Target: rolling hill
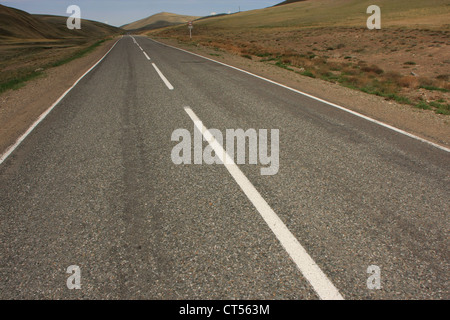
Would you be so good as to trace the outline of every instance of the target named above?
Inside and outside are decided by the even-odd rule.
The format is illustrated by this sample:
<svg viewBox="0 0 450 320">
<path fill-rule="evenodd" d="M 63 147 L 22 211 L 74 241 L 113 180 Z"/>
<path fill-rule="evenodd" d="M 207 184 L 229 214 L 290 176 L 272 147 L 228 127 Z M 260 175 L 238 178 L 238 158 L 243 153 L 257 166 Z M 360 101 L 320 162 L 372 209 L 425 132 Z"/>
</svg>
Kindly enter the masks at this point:
<svg viewBox="0 0 450 320">
<path fill-rule="evenodd" d="M 84 37 L 105 37 L 113 34 L 117 34 L 123 31 L 119 28 L 105 24 L 100 22 L 88 20 L 82 20 L 82 26 L 81 30 L 67 30 L 66 23 L 67 17 L 48 15 L 34 15 L 32 16 L 42 20 L 65 35 Z"/>
<path fill-rule="evenodd" d="M 54 39 L 79 38 L 100 38 L 111 35 L 120 33 L 121 29 L 97 22 L 88 20 L 82 20 L 82 30 L 71 30 L 67 29 L 66 24 L 67 17 L 43 15 L 32 15 L 26 12 L 16 9 L 0 5 L 0 39 L 8 40 L 27 39 Z"/>
<path fill-rule="evenodd" d="M 256 10 L 248 11 L 207 19 L 196 24 L 218 28 L 234 29 L 249 28 L 269 28 L 304 27 L 308 28 L 312 27 L 357 26 L 364 26 L 368 16 L 366 12 L 367 7 L 373 4 L 373 0 L 306 0 L 304 1 L 286 1 L 277 6 Z M 382 8 L 383 26 L 402 26 L 427 25 L 427 27 L 449 25 L 450 3 L 446 0 L 430 0 L 426 1 L 416 0 L 399 0 L 395 1 L 387 0 L 378 0 L 376 4 Z"/>
<path fill-rule="evenodd" d="M 190 50 L 209 50 L 208 54 L 226 59 L 230 54 L 247 59 L 239 65 L 245 69 L 253 61 L 254 68 L 263 68 L 268 64 L 307 77 L 320 79 L 423 109 L 431 109 L 442 114 L 450 114 L 450 72 L 448 54 L 448 38 L 450 34 L 450 4 L 448 0 L 395 0 L 306 0 L 281 2 L 278 6 L 198 20 L 191 39 L 185 26 L 177 26 L 145 32 L 147 35 L 177 45 L 183 44 Z M 381 30 L 368 30 L 366 9 L 375 2 L 381 9 Z M 431 101 L 428 106 L 423 100 Z"/>
<path fill-rule="evenodd" d="M 129 31 L 134 30 L 142 31 L 145 30 L 150 30 L 181 24 L 186 23 L 190 21 L 198 19 L 200 17 L 194 16 L 180 15 L 172 13 L 162 12 L 126 25 L 122 26 L 122 28 Z"/>
<path fill-rule="evenodd" d="M 40 39 L 53 39 L 65 36 L 62 32 L 46 22 L 23 11 L 16 9 L 0 5 L 0 38 Z"/>
<path fill-rule="evenodd" d="M 66 25 L 67 17 L 61 16 L 39 15 L 33 15 L 20 10 L 0 5 L 0 71 L 0 94 L 9 89 L 19 88 L 28 80 L 43 75 L 44 70 L 70 62 L 91 52 L 104 41 L 122 33 L 121 29 L 97 22 L 88 20 L 81 20 L 81 30 L 69 30 Z"/>
</svg>

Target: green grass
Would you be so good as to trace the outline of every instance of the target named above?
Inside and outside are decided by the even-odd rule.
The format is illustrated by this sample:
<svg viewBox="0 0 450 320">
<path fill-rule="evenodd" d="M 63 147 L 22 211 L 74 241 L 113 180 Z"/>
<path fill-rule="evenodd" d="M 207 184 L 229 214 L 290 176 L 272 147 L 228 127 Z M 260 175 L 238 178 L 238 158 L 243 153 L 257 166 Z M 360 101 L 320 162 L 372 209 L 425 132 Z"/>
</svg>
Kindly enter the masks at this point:
<svg viewBox="0 0 450 320">
<path fill-rule="evenodd" d="M 41 71 L 37 72 L 28 73 L 23 75 L 7 81 L 3 83 L 0 83 L 0 94 L 8 90 L 16 90 L 24 86 L 26 82 L 31 80 L 45 75 L 45 73 Z"/>
<path fill-rule="evenodd" d="M 319 64 L 318 74 L 322 80 L 333 82 L 337 82 L 346 87 L 366 93 L 375 95 L 404 104 L 410 105 L 423 110 L 433 110 L 439 114 L 450 115 L 450 109 L 448 104 L 444 104 L 442 98 L 438 101 L 429 104 L 423 101 L 415 102 L 404 96 L 398 94 L 399 86 L 395 79 L 383 78 L 378 79 L 373 73 L 379 77 L 383 77 L 384 71 L 376 66 L 363 66 L 360 73 L 357 69 L 354 73 L 348 74 L 349 71 L 343 72 L 340 75 L 329 72 L 337 67 L 332 65 L 327 68 L 327 63 L 323 64 Z M 296 71 L 289 67 L 291 64 L 282 62 L 283 56 L 278 56 L 278 58 L 264 59 L 260 61 L 267 61 L 276 60 L 275 65 L 284 69 Z M 303 72 L 295 72 L 315 79 L 317 76 L 308 69 Z M 444 92 L 449 90 L 432 86 L 420 86 L 428 90 L 436 90 Z M 369 83 L 364 85 L 362 84 L 361 79 L 369 79 Z"/>
<path fill-rule="evenodd" d="M 425 110 L 429 110 L 431 109 L 430 104 L 429 106 L 426 102 L 422 101 L 415 105 L 416 109 L 417 108 Z"/>
<path fill-rule="evenodd" d="M 434 101 L 429 103 L 432 107 L 436 108 L 435 112 L 439 114 L 450 115 L 450 104 L 446 104 L 440 103 L 436 101 Z"/>
<path fill-rule="evenodd" d="M 450 90 L 444 88 L 440 88 L 435 86 L 431 86 L 423 85 L 418 88 L 422 88 L 430 91 L 432 91 L 449 92 Z"/>
<path fill-rule="evenodd" d="M 301 75 L 313 78 L 315 78 L 315 75 L 311 72 L 307 70 L 304 70 L 306 71 L 300 73 Z"/>
<path fill-rule="evenodd" d="M 100 45 L 107 40 L 105 39 L 98 41 L 92 45 L 84 49 L 78 51 L 72 55 L 63 59 L 57 61 L 49 65 L 52 67 L 56 67 L 65 64 L 74 60 L 82 57 L 91 52 Z"/>
<path fill-rule="evenodd" d="M 46 75 L 43 71 L 33 72 L 35 71 L 28 71 L 21 74 L 12 79 L 10 79 L 4 82 L 0 83 L 0 94 L 8 90 L 16 90 L 24 86 L 26 82 Z M 42 69 L 46 69 L 59 66 L 65 64 L 74 60 L 82 57 L 91 52 L 101 44 L 109 39 L 104 39 L 99 41 L 98 41 L 90 46 L 76 52 L 70 56 L 52 63 L 46 65 L 41 67 Z"/>
<path fill-rule="evenodd" d="M 290 71 L 295 71 L 287 65 L 281 62 L 282 61 L 278 61 L 274 64 L 279 67 Z"/>
<path fill-rule="evenodd" d="M 340 82 L 338 81 L 342 78 L 341 77 L 330 72 L 326 72 L 328 73 L 322 74 L 320 78 L 327 81 L 332 82 Z"/>
<path fill-rule="evenodd" d="M 337 82 L 346 87 L 366 93 L 375 95 L 404 104 L 411 105 L 424 110 L 435 110 L 436 113 L 445 114 L 449 114 L 450 112 L 448 106 L 437 102 L 430 104 L 428 104 L 422 101 L 416 104 L 408 98 L 397 93 L 398 88 L 392 80 L 381 80 L 374 78 L 366 85 L 361 85 L 359 79 L 360 76 L 365 75 L 362 73 L 357 73 L 353 75 L 350 75 L 344 72 L 339 75 L 331 73 L 325 69 L 322 73 L 319 69 L 320 79 L 332 82 Z M 275 66 L 292 71 L 296 71 L 289 67 L 291 64 L 285 64 L 279 59 L 283 58 L 281 56 L 277 59 L 265 59 L 260 61 L 267 61 L 276 60 Z M 379 75 L 384 73 L 382 70 L 375 66 L 366 66 L 362 68 L 367 72 L 373 72 Z M 308 70 L 303 71 L 305 72 L 295 72 L 307 77 L 316 78 L 315 74 Z M 430 90 L 442 89 L 440 88 L 430 87 L 426 87 Z"/>
<path fill-rule="evenodd" d="M 387 94 L 386 97 L 390 99 L 394 100 L 399 103 L 406 104 L 412 104 L 411 100 L 405 97 L 397 95 L 398 94 Z"/>
</svg>

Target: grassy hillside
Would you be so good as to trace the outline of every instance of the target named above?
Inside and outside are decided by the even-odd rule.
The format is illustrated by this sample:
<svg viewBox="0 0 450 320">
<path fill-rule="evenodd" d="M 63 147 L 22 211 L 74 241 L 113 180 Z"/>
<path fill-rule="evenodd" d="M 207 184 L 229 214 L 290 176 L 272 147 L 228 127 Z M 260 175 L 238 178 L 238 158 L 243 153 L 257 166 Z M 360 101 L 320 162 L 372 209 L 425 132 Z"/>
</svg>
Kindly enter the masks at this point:
<svg viewBox="0 0 450 320">
<path fill-rule="evenodd" d="M 110 35 L 122 33 L 123 31 L 119 28 L 102 23 L 94 21 L 87 20 L 81 19 L 81 30 L 74 29 L 72 30 L 67 29 L 66 23 L 67 17 L 56 16 L 50 15 L 34 15 L 32 16 L 38 18 L 43 21 L 44 21 L 49 25 L 51 25 L 54 30 L 57 30 L 61 33 L 66 37 L 71 37 L 91 38 L 98 37 L 102 38 Z"/>
<path fill-rule="evenodd" d="M 82 20 L 82 30 L 69 30 L 66 26 L 67 17 L 63 17 L 46 15 L 32 15 L 26 12 L 16 9 L 0 5 L 0 39 L 5 41 L 23 39 L 55 39 L 78 38 L 100 38 L 122 32 L 119 28 L 114 27 L 98 22 L 86 20 Z"/>
<path fill-rule="evenodd" d="M 203 23 L 212 27 L 243 28 L 308 27 L 345 26 L 365 26 L 367 18 L 366 10 L 369 5 L 376 4 L 382 9 L 383 26 L 406 26 L 410 27 L 424 25 L 431 27 L 445 25 L 450 26 L 449 14 L 450 10 L 450 2 L 446 0 L 393 0 L 308 0 L 264 9 L 245 12 L 229 16 L 224 16 L 213 19 L 209 19 Z"/>
<path fill-rule="evenodd" d="M 128 30 L 150 30 L 164 27 L 186 23 L 190 21 L 194 20 L 200 17 L 174 14 L 172 13 L 162 12 L 126 25 L 122 26 L 123 29 Z"/>
<path fill-rule="evenodd" d="M 244 12 L 196 21 L 192 42 L 185 26 L 170 27 L 162 30 L 147 32 L 150 37 L 169 38 L 175 39 L 182 43 L 213 48 L 219 56 L 221 51 L 226 51 L 252 60 L 259 63 L 271 64 L 309 77 L 318 78 L 424 109 L 432 109 L 439 113 L 450 114 L 450 61 L 448 53 L 450 48 L 450 2 L 446 0 L 377 0 L 305 0 L 264 9 Z M 366 23 L 369 16 L 366 12 L 368 6 L 374 4 L 381 6 L 382 30 L 368 30 Z"/>
<path fill-rule="evenodd" d="M 6 39 L 10 38 L 15 39 L 52 39 L 65 36 L 61 31 L 54 28 L 46 22 L 23 11 L 7 7 L 0 5 L 0 39 Z"/>
<path fill-rule="evenodd" d="M 27 80 L 44 75 L 45 69 L 60 65 L 87 54 L 107 38 L 123 33 L 121 29 L 94 21 L 82 20 L 81 25 L 81 30 L 69 30 L 66 25 L 67 17 L 63 17 L 44 15 L 32 15 L 20 10 L 0 5 L 0 71 L 0 93 L 6 90 L 20 87 Z"/>
</svg>

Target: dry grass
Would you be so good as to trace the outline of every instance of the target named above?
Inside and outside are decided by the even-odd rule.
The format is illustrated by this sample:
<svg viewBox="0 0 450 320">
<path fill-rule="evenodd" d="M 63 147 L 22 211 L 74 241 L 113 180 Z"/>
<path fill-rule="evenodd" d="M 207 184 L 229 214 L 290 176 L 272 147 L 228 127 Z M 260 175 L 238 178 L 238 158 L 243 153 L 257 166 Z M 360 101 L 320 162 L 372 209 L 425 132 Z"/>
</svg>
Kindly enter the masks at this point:
<svg viewBox="0 0 450 320">
<path fill-rule="evenodd" d="M 45 75 L 45 69 L 66 63 L 91 51 L 107 38 L 120 33 L 120 29 L 94 21 L 82 20 L 82 30 L 68 30 L 66 26 L 66 17 L 42 15 L 31 15 L 22 11 L 0 5 L 0 71 L 0 93 L 10 89 L 20 88 L 28 80 Z M 30 39 L 31 35 L 35 37 Z"/>
<path fill-rule="evenodd" d="M 399 85 L 403 87 L 413 89 L 417 89 L 419 86 L 419 80 L 416 78 L 418 77 L 410 76 L 406 76 L 396 79 L 397 82 L 398 80 Z"/>
<path fill-rule="evenodd" d="M 448 54 L 450 43 L 450 8 L 448 1 L 440 0 L 420 1 L 416 0 L 378 1 L 382 9 L 383 21 L 381 30 L 368 30 L 365 26 L 367 16 L 364 11 L 372 1 L 358 0 L 317 0 L 301 2 L 279 7 L 253 11 L 199 21 L 195 25 L 192 45 L 210 47 L 216 50 L 222 50 L 238 55 L 251 57 L 253 61 L 272 64 L 310 77 L 314 77 L 415 106 L 419 103 L 426 103 L 430 108 L 443 113 L 441 108 L 437 108 L 431 104 L 437 101 L 445 105 L 450 103 L 449 83 L 450 61 Z M 174 38 L 183 43 L 189 42 L 187 35 L 187 28 L 183 26 L 147 33 L 152 37 L 165 37 Z M 444 15 L 447 19 L 441 19 Z"/>
</svg>

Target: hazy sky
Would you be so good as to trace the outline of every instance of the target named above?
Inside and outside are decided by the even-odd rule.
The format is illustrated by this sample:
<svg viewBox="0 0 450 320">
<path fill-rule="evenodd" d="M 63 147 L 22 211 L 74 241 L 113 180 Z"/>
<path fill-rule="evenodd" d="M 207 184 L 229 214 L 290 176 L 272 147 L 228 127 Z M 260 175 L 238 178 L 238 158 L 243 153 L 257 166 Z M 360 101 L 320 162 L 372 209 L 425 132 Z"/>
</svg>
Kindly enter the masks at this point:
<svg viewBox="0 0 450 320">
<path fill-rule="evenodd" d="M 64 16 L 69 16 L 66 12 L 68 5 L 78 5 L 81 9 L 82 18 L 108 23 L 112 25 L 119 26 L 132 22 L 163 11 L 187 15 L 204 16 L 213 13 L 225 13 L 238 11 L 240 6 L 242 11 L 247 10 L 263 8 L 271 6 L 283 1 L 281 0 L 174 0 L 69 0 L 0 0 L 0 4 L 11 7 L 23 10 L 30 13 L 39 14 L 50 14 Z"/>
</svg>

